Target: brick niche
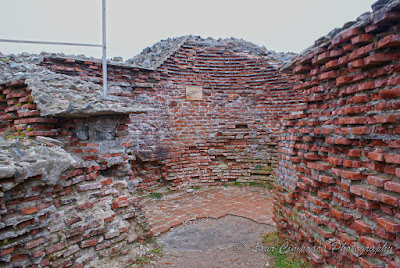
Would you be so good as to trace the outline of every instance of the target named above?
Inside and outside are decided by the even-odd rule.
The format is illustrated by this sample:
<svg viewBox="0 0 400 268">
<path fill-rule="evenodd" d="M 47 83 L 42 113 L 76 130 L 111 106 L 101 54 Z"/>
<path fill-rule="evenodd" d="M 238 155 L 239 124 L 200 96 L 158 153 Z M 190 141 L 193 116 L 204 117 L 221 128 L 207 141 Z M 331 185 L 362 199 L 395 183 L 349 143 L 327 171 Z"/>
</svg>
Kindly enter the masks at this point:
<svg viewBox="0 0 400 268">
<path fill-rule="evenodd" d="M 136 159 L 131 162 L 135 174 L 141 181 L 139 188 L 148 189 L 160 185 L 175 187 L 204 184 L 215 185 L 236 181 L 247 182 L 253 181 L 260 182 L 268 182 L 276 164 L 276 148 L 281 120 L 301 101 L 302 89 L 293 87 L 291 75 L 279 73 L 279 66 L 283 63 L 274 57 L 275 53 L 269 52 L 245 41 L 236 39 L 216 40 L 190 36 L 175 39 L 180 42 L 160 61 L 154 66 L 110 64 L 109 71 L 111 88 L 110 93 L 114 95 L 129 97 L 136 103 L 152 107 L 155 111 L 144 114 L 131 116 L 129 127 L 130 148 L 128 149 Z M 47 57 L 42 65 L 53 71 L 81 77 L 90 80 L 100 82 L 101 66 L 99 62 L 56 57 Z M 201 100 L 187 100 L 186 89 L 191 87 L 198 88 L 203 92 Z M 152 57 L 147 49 L 142 53 L 143 57 Z M 169 40 L 154 45 L 161 46 Z"/>
</svg>

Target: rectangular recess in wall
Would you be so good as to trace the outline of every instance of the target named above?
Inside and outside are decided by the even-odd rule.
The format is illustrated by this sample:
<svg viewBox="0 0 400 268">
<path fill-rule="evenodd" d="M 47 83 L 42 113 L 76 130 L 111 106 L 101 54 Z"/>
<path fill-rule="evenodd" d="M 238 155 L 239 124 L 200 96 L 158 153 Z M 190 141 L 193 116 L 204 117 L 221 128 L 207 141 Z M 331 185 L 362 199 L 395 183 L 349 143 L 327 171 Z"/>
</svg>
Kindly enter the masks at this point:
<svg viewBox="0 0 400 268">
<path fill-rule="evenodd" d="M 187 86 L 186 89 L 186 100 L 202 100 L 203 92 L 203 91 L 202 87 L 194 86 Z"/>
<path fill-rule="evenodd" d="M 246 124 L 238 124 L 234 126 L 236 127 L 235 128 L 247 129 L 248 127 L 248 125 Z"/>
</svg>

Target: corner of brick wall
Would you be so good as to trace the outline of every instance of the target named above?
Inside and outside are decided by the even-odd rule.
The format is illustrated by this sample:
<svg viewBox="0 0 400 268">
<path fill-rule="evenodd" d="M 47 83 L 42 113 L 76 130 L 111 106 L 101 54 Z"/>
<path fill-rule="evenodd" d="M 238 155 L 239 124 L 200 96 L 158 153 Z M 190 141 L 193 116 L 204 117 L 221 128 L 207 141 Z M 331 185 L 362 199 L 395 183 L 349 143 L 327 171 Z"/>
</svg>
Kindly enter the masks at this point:
<svg viewBox="0 0 400 268">
<path fill-rule="evenodd" d="M 48 117 L 46 118 L 40 116 L 40 111 L 38 110 L 30 93 L 27 89 L 27 86 L 24 81 L 14 80 L 4 85 L 0 86 L 0 104 L 3 108 L 0 113 L 0 120 L 4 121 L 2 125 L 0 124 L 1 135 L 5 136 L 28 137 L 43 136 L 54 137 L 63 134 L 60 129 L 56 129 L 57 122 L 59 123 L 58 119 Z"/>
</svg>

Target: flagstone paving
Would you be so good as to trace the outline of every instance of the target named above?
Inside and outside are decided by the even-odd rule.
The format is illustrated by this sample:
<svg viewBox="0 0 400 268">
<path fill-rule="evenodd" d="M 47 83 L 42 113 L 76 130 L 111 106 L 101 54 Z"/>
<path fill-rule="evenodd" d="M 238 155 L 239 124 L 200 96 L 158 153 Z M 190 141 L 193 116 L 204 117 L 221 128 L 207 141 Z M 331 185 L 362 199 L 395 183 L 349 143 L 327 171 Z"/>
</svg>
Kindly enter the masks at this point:
<svg viewBox="0 0 400 268">
<path fill-rule="evenodd" d="M 180 192 L 164 196 L 159 199 L 145 199 L 142 203 L 144 211 L 150 225 L 153 236 L 157 236 L 171 229 L 191 220 L 206 218 L 219 218 L 230 215 L 248 218 L 258 223 L 276 226 L 272 219 L 273 213 L 273 200 L 271 195 L 266 189 L 253 187 L 232 187 L 215 187 L 206 189 L 196 190 L 192 193 L 184 192 Z"/>
</svg>

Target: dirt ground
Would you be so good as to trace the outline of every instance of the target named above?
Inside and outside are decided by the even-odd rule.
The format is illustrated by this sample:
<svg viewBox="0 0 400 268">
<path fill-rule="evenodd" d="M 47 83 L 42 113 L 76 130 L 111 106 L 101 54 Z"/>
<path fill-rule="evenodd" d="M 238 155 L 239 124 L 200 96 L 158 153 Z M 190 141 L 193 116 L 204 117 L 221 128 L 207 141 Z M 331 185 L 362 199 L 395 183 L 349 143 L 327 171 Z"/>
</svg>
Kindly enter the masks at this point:
<svg viewBox="0 0 400 268">
<path fill-rule="evenodd" d="M 163 248 L 160 256 L 144 267 L 206 268 L 233 267 L 271 267 L 271 257 L 265 252 L 269 250 L 261 244 L 262 238 L 266 233 L 275 231 L 275 227 L 265 224 L 260 224 L 246 218 L 228 215 L 219 219 L 202 219 L 188 222 L 169 231 L 157 237 L 157 241 Z"/>
</svg>

